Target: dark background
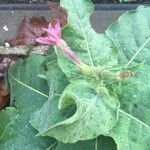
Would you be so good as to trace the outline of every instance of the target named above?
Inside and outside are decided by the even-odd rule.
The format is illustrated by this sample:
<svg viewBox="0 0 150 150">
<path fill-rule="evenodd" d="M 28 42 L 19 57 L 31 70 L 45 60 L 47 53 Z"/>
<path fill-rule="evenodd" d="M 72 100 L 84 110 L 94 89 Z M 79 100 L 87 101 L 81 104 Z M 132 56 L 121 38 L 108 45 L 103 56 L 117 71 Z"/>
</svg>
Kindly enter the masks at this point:
<svg viewBox="0 0 150 150">
<path fill-rule="evenodd" d="M 17 3 L 36 3 L 34 4 L 39 3 L 46 3 L 46 0 L 0 0 L 0 4 L 8 4 L 12 3 L 10 4 Z M 93 2 L 98 3 L 119 3 L 119 0 L 93 0 Z M 150 0 L 132 0 L 135 2 L 128 2 L 131 3 L 150 3 Z M 60 0 L 52 0 L 50 1 L 55 1 L 55 2 Z"/>
</svg>

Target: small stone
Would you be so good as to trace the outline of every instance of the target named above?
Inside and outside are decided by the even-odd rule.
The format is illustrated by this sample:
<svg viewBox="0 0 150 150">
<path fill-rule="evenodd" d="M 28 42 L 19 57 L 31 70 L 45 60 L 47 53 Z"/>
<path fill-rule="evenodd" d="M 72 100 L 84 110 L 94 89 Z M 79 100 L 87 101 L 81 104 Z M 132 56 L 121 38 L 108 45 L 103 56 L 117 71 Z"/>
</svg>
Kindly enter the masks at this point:
<svg viewBox="0 0 150 150">
<path fill-rule="evenodd" d="M 5 31 L 9 31 L 9 28 L 5 25 L 4 27 L 3 25 L 3 30 Z"/>
<path fill-rule="evenodd" d="M 10 47 L 10 44 L 7 42 L 5 42 L 5 45 L 6 47 Z"/>
</svg>

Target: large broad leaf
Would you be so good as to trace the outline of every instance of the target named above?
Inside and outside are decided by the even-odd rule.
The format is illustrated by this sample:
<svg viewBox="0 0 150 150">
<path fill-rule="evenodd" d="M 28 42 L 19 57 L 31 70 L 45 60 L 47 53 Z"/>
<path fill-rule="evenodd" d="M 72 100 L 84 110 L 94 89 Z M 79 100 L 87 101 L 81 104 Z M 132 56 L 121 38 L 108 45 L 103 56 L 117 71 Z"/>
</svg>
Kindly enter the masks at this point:
<svg viewBox="0 0 150 150">
<path fill-rule="evenodd" d="M 98 91 L 101 93 L 97 93 L 92 86 L 92 84 L 85 81 L 81 81 L 75 82 L 67 86 L 67 87 L 63 92 L 61 96 L 56 91 L 59 91 L 58 87 L 64 87 L 64 76 L 57 68 L 55 65 L 49 67 L 55 74 L 51 78 L 55 79 L 55 82 L 50 80 L 51 86 L 54 85 L 50 89 L 55 89 L 54 93 L 50 93 L 52 95 L 42 109 L 36 113 L 31 117 L 31 123 L 35 128 L 39 130 L 39 134 L 38 135 L 55 137 L 56 139 L 65 143 L 73 143 L 77 141 L 82 140 L 92 139 L 102 134 L 106 135 L 115 124 L 117 119 L 118 101 L 102 91 Z M 62 76 L 58 76 L 60 72 Z M 49 76 L 52 76 L 52 74 L 49 73 Z M 58 82 L 63 80 L 63 82 Z M 54 67 L 56 71 L 54 71 Z"/>
<path fill-rule="evenodd" d="M 118 122 L 114 129 L 112 130 L 111 134 L 114 138 L 118 146 L 118 149 L 123 150 L 129 149 L 131 150 L 135 148 L 135 149 L 140 150 L 148 150 L 150 146 L 149 142 L 150 140 L 150 100 L 149 102 L 150 96 L 150 87 L 149 80 L 148 78 L 146 83 L 146 81 L 144 81 L 146 76 L 143 76 L 143 71 L 147 71 L 142 68 L 142 70 L 138 71 L 136 76 L 130 79 L 128 79 L 123 82 L 123 86 L 121 95 L 119 95 L 119 100 L 121 104 L 119 121 Z M 150 69 L 150 67 L 149 67 L 145 69 Z"/>
<path fill-rule="evenodd" d="M 117 149 L 116 145 L 113 140 L 113 139 L 109 137 L 100 136 L 92 140 L 82 141 L 72 144 L 68 144 L 58 143 L 58 144 L 55 150 L 68 150 L 66 149 L 71 150 L 115 150 Z"/>
<path fill-rule="evenodd" d="M 146 64 L 150 64 L 150 58 L 149 60 L 150 55 L 150 51 L 149 53 L 150 47 L 150 21 L 149 17 L 150 9 L 149 7 L 140 7 L 136 10 L 130 11 L 121 16 L 118 20 L 111 25 L 110 26 L 106 31 L 106 33 L 111 39 L 115 44 L 118 49 L 120 55 L 119 56 L 119 63 L 127 63 L 134 55 L 136 56 L 134 60 L 132 61 L 136 62 L 140 62 L 145 61 Z"/>
<path fill-rule="evenodd" d="M 38 135 L 55 137 L 56 139 L 65 143 L 69 142 L 73 143 L 80 140 L 85 140 L 92 139 L 102 134 L 106 136 L 115 124 L 117 119 L 117 113 L 119 105 L 117 100 L 109 95 L 106 88 L 102 87 L 99 91 L 99 94 L 96 90 L 97 85 L 93 85 L 90 80 L 86 81 L 79 80 L 72 83 L 63 91 L 65 80 L 63 81 L 64 76 L 62 72 L 63 71 L 69 79 L 71 81 L 76 80 L 83 76 L 79 69 L 71 63 L 69 59 L 64 56 L 60 50 L 56 50 L 58 58 L 58 64 L 60 68 L 55 65 L 50 65 L 49 69 L 50 73 L 47 75 L 55 77 L 47 77 L 50 82 L 50 95 L 49 99 L 41 110 L 37 112 L 31 116 L 31 124 L 39 131 Z M 69 45 L 72 49 L 83 61 L 92 66 L 97 66 L 101 65 L 105 67 L 111 67 L 117 63 L 117 52 L 115 47 L 111 40 L 105 36 L 97 34 L 91 27 L 89 19 L 90 15 L 93 11 L 93 7 L 92 3 L 88 0 L 76 0 L 70 1 L 62 0 L 61 5 L 68 11 L 69 17 L 69 21 L 67 27 L 64 28 L 63 33 L 63 38 L 67 41 Z M 62 87 L 63 87 L 61 92 L 56 92 Z M 80 11 L 76 8 L 82 6 Z M 61 72 L 60 67 L 62 70 Z"/>
<path fill-rule="evenodd" d="M 75 53 L 81 60 L 89 65 L 94 66 L 99 66 L 110 67 L 117 64 L 117 52 L 116 48 L 109 38 L 104 35 L 99 34 L 94 31 L 91 26 L 90 21 L 90 16 L 94 9 L 93 5 L 90 0 L 69 0 L 71 1 L 65 0 L 61 0 L 60 2 L 61 6 L 68 12 L 69 19 L 68 17 L 68 22 L 67 26 L 63 29 L 62 33 L 63 35 L 62 37 L 68 44 Z M 82 74 L 80 72 L 79 68 L 76 67 L 69 59 L 65 57 L 59 49 L 57 52 L 58 59 L 58 63 L 61 68 L 69 78 L 71 80 L 77 79 L 82 77 Z"/>
<path fill-rule="evenodd" d="M 68 80 L 63 72 L 62 72 L 57 63 L 58 62 L 54 60 L 50 62 L 49 61 L 48 66 L 47 79 L 50 86 L 49 98 L 48 100 L 40 110 L 33 114 L 31 116 L 30 122 L 32 126 L 36 128 L 37 130 L 41 130 L 45 131 L 46 130 L 51 126 L 58 123 L 59 122 L 64 120 L 71 115 L 74 114 L 75 109 L 72 106 L 72 108 L 60 111 L 58 108 L 58 101 L 62 92 L 67 85 L 69 84 Z"/>
<path fill-rule="evenodd" d="M 123 81 L 122 86 L 122 92 L 119 96 L 119 100 L 121 104 L 119 121 L 118 122 L 111 134 L 117 144 L 119 150 L 127 149 L 148 150 L 150 146 L 149 144 L 150 138 L 150 100 L 149 102 L 150 96 L 150 80 L 149 76 L 150 72 L 150 63 L 149 59 L 150 55 L 150 20 L 149 18 L 150 8 L 139 7 L 137 10 L 131 11 L 126 13 L 122 16 L 106 30 L 106 33 L 112 40 L 116 45 L 120 53 L 119 56 L 119 63 L 124 64 L 126 67 L 132 64 L 144 62 L 143 66 L 139 69 L 132 78 L 127 79 Z"/>
<path fill-rule="evenodd" d="M 9 108 L 5 110 L 0 112 L 0 116 L 2 117 L 3 121 L 2 125 L 3 131 L 0 127 L 0 132 L 2 135 L 0 139 L 0 148 L 5 150 L 6 149 L 13 149 L 20 150 L 20 149 L 24 150 L 33 149 L 38 150 L 45 149 L 52 145 L 54 146 L 56 145 L 55 140 L 49 138 L 37 137 L 34 136 L 38 133 L 37 132 L 34 128 L 30 126 L 29 121 L 30 113 L 34 112 L 41 107 L 48 98 L 47 94 L 49 88 L 48 88 L 46 80 L 40 79 L 37 74 L 44 74 L 45 72 L 43 66 L 42 68 L 42 64 L 45 60 L 45 58 L 41 56 L 34 55 L 27 58 L 29 59 L 19 61 L 9 69 L 9 73 L 8 75 L 10 86 L 11 96 L 11 100 L 15 108 Z M 17 110 L 14 109 L 16 108 Z"/>
<path fill-rule="evenodd" d="M 2 121 L 1 126 L 0 132 L 2 132 L 2 134 L 0 138 L 0 146 L 1 150 L 14 149 L 18 150 L 22 149 L 23 150 L 34 149 L 39 150 L 48 148 L 49 146 L 53 146 L 53 148 L 57 145 L 56 141 L 52 139 L 43 138 L 35 137 L 36 132 L 29 124 L 26 120 L 22 119 L 22 115 L 21 117 L 18 112 L 15 108 L 11 107 L 8 107 L 6 110 L 0 111 L 0 118 L 3 119 L 3 123 Z"/>
<path fill-rule="evenodd" d="M 46 59 L 44 57 L 36 55 L 33 55 L 28 58 L 29 59 L 23 60 L 18 60 L 16 64 L 11 67 L 10 68 L 8 74 L 10 86 L 11 94 L 11 103 L 15 103 L 14 104 L 17 108 L 21 114 L 25 114 L 25 115 L 29 114 L 38 108 L 40 108 L 43 103 L 48 99 L 48 95 L 47 94 L 49 90 L 49 88 L 46 80 L 44 80 L 38 77 L 39 74 L 45 74 L 46 72 L 44 68 L 44 61 L 46 61 Z M 42 100 L 43 98 L 43 102 Z M 28 108 L 28 112 L 27 110 Z"/>
<path fill-rule="evenodd" d="M 134 150 L 132 149 L 141 150 L 149 150 L 150 145 L 149 140 L 150 142 L 150 127 L 146 124 L 135 117 L 121 110 L 120 111 L 119 119 L 116 125 L 112 130 L 110 133 L 110 137 L 111 135 L 115 141 L 117 145 L 117 149 L 120 150 Z"/>
</svg>

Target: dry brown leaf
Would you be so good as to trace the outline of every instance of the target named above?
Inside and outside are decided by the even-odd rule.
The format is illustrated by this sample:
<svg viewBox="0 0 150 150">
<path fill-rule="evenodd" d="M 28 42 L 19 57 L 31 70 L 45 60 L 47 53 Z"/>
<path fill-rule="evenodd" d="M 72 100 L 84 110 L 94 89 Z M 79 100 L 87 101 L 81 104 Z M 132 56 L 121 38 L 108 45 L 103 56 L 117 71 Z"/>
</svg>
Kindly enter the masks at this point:
<svg viewBox="0 0 150 150">
<path fill-rule="evenodd" d="M 8 90 L 6 85 L 3 79 L 2 81 L 1 79 L 0 84 L 0 109 L 1 109 L 9 103 L 9 90 Z"/>
<path fill-rule="evenodd" d="M 62 27 L 66 25 L 67 23 L 67 14 L 65 10 L 59 5 L 59 3 L 51 1 L 48 1 L 47 4 L 48 4 L 51 11 L 52 14 L 53 12 L 54 18 L 54 19 L 50 21 L 53 22 L 54 22 L 58 19 Z"/>
<path fill-rule="evenodd" d="M 23 45 L 36 45 L 36 38 L 37 38 L 44 35 L 45 33 L 46 32 L 42 30 L 42 28 L 46 28 L 48 25 L 48 23 L 44 17 L 33 17 L 29 19 L 30 18 L 25 17 L 22 22 L 19 28 L 19 34 L 11 40 L 9 42 L 12 46 Z"/>
<path fill-rule="evenodd" d="M 9 57 L 1 57 L 0 64 L 0 80 L 3 79 L 4 74 L 7 69 L 9 65 L 12 61 L 13 60 Z"/>
<path fill-rule="evenodd" d="M 41 37 L 39 36 L 44 36 L 46 34 L 45 31 L 42 30 L 42 28 L 47 28 L 49 22 L 52 22 L 50 23 L 55 24 L 55 23 L 58 19 L 62 27 L 66 25 L 67 21 L 67 14 L 65 10 L 63 10 L 57 2 L 47 1 L 49 2 L 47 2 L 50 8 L 51 12 L 51 14 L 50 15 L 54 17 L 48 21 L 43 17 L 35 17 L 29 18 L 25 17 L 22 22 L 20 26 L 18 31 L 18 35 L 10 40 L 11 41 L 7 41 L 13 46 L 24 45 L 30 46 L 28 45 L 36 45 L 36 38 Z"/>
</svg>

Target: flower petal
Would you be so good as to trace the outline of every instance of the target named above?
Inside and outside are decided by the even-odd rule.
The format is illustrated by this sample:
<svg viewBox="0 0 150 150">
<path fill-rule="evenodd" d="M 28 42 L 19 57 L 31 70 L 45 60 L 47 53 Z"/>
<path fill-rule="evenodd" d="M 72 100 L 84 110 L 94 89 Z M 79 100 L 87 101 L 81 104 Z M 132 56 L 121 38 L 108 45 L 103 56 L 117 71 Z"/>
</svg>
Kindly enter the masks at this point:
<svg viewBox="0 0 150 150">
<path fill-rule="evenodd" d="M 53 28 L 51 23 L 49 23 L 48 28 L 48 29 L 50 32 Z"/>
<path fill-rule="evenodd" d="M 48 36 L 50 43 L 52 41 L 53 42 L 57 42 L 57 39 L 51 35 Z"/>
<path fill-rule="evenodd" d="M 52 27 L 51 22 L 48 27 L 49 31 L 51 31 L 52 34 L 55 34 L 55 29 Z"/>
<path fill-rule="evenodd" d="M 55 32 L 60 39 L 61 36 L 61 27 L 59 21 L 58 19 L 54 27 Z"/>
<path fill-rule="evenodd" d="M 48 32 L 50 31 L 46 28 L 43 28 L 41 29 L 47 32 Z"/>
<path fill-rule="evenodd" d="M 59 21 L 57 19 L 57 22 L 53 28 L 51 24 L 52 23 L 49 23 L 48 28 L 43 28 L 41 29 L 47 32 L 47 36 L 45 37 L 40 37 L 35 40 L 38 42 L 44 44 L 50 45 L 54 45 L 59 42 L 59 41 L 61 37 L 61 29 Z"/>
<path fill-rule="evenodd" d="M 51 40 L 50 42 L 49 37 L 40 37 L 36 39 L 36 42 L 44 44 L 49 45 L 51 44 Z"/>
<path fill-rule="evenodd" d="M 49 29 L 43 28 L 42 29 L 47 32 L 48 35 L 53 37 L 56 38 L 57 38 L 57 35 L 54 29 L 51 24 L 52 23 L 49 23 L 48 28 Z"/>
</svg>

